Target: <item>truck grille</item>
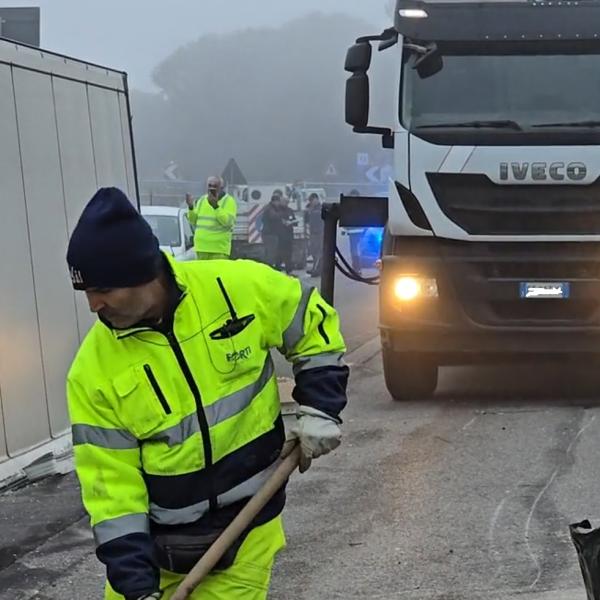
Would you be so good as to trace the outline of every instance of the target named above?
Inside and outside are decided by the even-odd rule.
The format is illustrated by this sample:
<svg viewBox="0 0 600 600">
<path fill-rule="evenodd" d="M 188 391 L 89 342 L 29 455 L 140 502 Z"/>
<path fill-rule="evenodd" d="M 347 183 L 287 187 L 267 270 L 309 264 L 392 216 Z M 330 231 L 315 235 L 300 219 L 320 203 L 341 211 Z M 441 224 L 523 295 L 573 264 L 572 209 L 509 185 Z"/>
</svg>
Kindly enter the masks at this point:
<svg viewBox="0 0 600 600">
<path fill-rule="evenodd" d="M 600 179 L 590 185 L 497 185 L 484 175 L 464 174 L 429 173 L 427 177 L 434 195 L 443 213 L 451 220 L 470 234 L 477 235 L 569 235 L 600 234 Z"/>
<path fill-rule="evenodd" d="M 470 319 L 479 324 L 497 326 L 579 326 L 600 325 L 600 243 L 470 243 L 445 241 L 439 244 L 440 259 L 453 293 Z M 520 282 L 549 282 L 553 281 L 571 283 L 571 298 L 558 300 L 524 300 L 519 297 Z"/>
</svg>

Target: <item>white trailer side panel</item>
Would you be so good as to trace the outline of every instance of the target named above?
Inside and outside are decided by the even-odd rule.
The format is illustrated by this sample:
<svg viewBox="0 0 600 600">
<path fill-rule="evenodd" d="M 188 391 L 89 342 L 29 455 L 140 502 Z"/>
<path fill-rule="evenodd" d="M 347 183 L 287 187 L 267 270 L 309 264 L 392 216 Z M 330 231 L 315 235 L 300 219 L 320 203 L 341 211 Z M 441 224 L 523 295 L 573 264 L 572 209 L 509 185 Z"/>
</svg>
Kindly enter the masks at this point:
<svg viewBox="0 0 600 600">
<path fill-rule="evenodd" d="M 23 186 L 23 176 L 11 70 L 7 65 L 0 65 L 0 176 L 2 217 L 0 223 L 0 283 L 2 290 L 0 297 L 0 388 L 2 392 L 2 428 L 5 433 L 5 451 L 8 457 L 49 438 L 50 433 L 42 365 L 41 349 L 30 240 L 30 233 Z"/>
<path fill-rule="evenodd" d="M 96 161 L 96 172 L 99 187 L 116 186 L 126 191 L 128 189 L 127 182 L 127 169 L 125 163 L 125 155 L 123 145 L 123 133 L 121 120 L 119 99 L 116 94 L 104 89 L 90 87 L 88 92 L 94 149 Z"/>
<path fill-rule="evenodd" d="M 119 105 L 121 121 L 121 138 L 123 142 L 124 158 L 124 162 L 126 169 L 127 187 L 130 198 L 135 198 L 137 193 L 136 188 L 136 177 L 134 169 L 134 162 L 133 149 L 130 137 L 130 121 L 128 101 L 124 94 L 119 94 Z"/>
<path fill-rule="evenodd" d="M 46 75 L 15 68 L 13 75 L 21 151 L 22 167 L 33 263 L 35 291 L 37 299 L 38 313 L 46 387 L 48 415 L 52 434 L 57 436 L 68 428 L 68 422 L 64 397 L 64 378 L 79 340 L 74 297 L 67 270 L 64 266 L 65 254 L 65 242 L 68 238 L 68 231 L 62 179 L 61 159 L 59 151 L 52 78 Z"/>
<path fill-rule="evenodd" d="M 43 454 L 45 445 L 68 431 L 65 389 L 66 373 L 82 339 L 93 321 L 83 294 L 75 294 L 71 288 L 65 258 L 69 237 L 85 204 L 100 186 L 120 186 L 136 203 L 137 190 L 125 75 L 120 72 L 0 40 L 0 272 L 0 487 L 12 464 L 21 466 Z"/>
<path fill-rule="evenodd" d="M 55 78 L 54 89 L 58 132 L 64 187 L 64 194 L 69 235 L 77 224 L 82 209 L 82 199 L 91 198 L 98 187 L 96 177 L 87 88 L 77 82 Z M 80 340 L 94 321 L 94 316 L 90 311 L 84 294 L 75 294 Z"/>
</svg>

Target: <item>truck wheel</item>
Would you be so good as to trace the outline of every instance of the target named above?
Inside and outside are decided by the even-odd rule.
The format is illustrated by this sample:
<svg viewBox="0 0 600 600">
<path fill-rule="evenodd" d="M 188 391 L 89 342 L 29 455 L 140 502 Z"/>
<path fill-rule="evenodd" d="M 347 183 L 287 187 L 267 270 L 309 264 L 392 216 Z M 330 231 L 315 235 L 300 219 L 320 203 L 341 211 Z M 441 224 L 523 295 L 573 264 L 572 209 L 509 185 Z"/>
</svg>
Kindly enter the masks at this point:
<svg viewBox="0 0 600 600">
<path fill-rule="evenodd" d="M 395 401 L 404 401 L 424 399 L 432 396 L 438 385 L 438 366 L 429 360 L 383 348 L 383 359 L 384 375 L 387 389 Z"/>
</svg>

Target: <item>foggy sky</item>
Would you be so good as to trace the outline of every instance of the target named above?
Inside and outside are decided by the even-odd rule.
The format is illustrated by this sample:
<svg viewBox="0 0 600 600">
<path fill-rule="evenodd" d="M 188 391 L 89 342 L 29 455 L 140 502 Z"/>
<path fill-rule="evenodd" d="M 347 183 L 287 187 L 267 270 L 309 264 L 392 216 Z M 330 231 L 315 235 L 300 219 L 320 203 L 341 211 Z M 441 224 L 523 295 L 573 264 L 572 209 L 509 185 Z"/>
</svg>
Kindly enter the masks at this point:
<svg viewBox="0 0 600 600">
<path fill-rule="evenodd" d="M 318 10 L 325 13 L 342 12 L 365 19 L 373 24 L 375 32 L 390 23 L 384 8 L 385 0 L 36 0 L 10 0 L 1 2 L 1 6 L 40 6 L 42 10 L 42 47 L 129 72 L 132 87 L 152 91 L 151 73 L 153 68 L 178 47 L 207 33 L 222 33 L 250 27 L 278 26 L 289 20 Z"/>
</svg>

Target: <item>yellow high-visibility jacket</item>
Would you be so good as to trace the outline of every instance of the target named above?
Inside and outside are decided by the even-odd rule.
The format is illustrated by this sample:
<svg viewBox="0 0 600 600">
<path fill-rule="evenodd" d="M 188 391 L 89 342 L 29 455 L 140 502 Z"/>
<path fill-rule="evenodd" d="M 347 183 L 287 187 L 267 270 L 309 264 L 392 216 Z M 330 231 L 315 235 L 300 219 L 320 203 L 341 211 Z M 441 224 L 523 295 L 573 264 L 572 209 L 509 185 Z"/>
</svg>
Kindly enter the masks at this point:
<svg viewBox="0 0 600 600">
<path fill-rule="evenodd" d="M 245 501 L 258 490 L 274 469 L 285 438 L 271 349 L 278 348 L 293 364 L 296 381 L 295 400 L 337 417 L 345 405 L 348 370 L 341 359 L 345 350 L 337 315 L 315 289 L 253 261 L 199 261 L 180 263 L 165 259 L 165 267 L 181 295 L 168 329 L 160 331 L 144 325 L 120 332 L 98 321 L 87 335 L 68 374 L 67 391 L 77 473 L 96 540 L 98 557 L 105 563 L 112 587 L 127 598 L 157 591 L 159 572 L 153 556 L 153 532 L 156 528 L 185 527 Z M 266 509 L 264 521 L 271 519 L 283 509 L 283 495 Z"/>
<path fill-rule="evenodd" d="M 228 194 L 218 201 L 217 208 L 213 208 L 206 195 L 198 199 L 194 207 L 188 210 L 187 217 L 194 230 L 194 248 L 197 253 L 210 253 L 221 254 L 229 256 L 231 251 L 233 232 L 237 216 L 237 204 L 234 197 Z"/>
</svg>

